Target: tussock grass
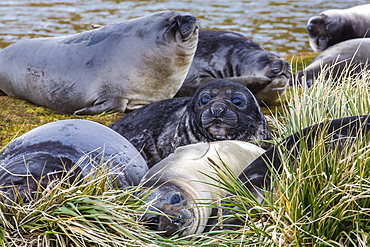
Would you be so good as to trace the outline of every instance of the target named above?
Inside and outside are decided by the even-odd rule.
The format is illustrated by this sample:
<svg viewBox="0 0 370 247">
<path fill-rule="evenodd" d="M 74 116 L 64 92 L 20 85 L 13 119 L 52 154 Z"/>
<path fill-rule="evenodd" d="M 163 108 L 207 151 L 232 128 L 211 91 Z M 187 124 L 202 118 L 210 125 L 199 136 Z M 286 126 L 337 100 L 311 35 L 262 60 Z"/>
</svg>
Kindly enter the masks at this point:
<svg viewBox="0 0 370 247">
<path fill-rule="evenodd" d="M 229 181 L 225 186 L 231 193 L 237 195 L 235 200 L 228 200 L 229 204 L 238 207 L 238 214 L 246 218 L 245 225 L 242 231 L 244 235 L 244 245 L 270 246 L 370 246 L 370 149 L 369 136 L 363 136 L 359 132 L 355 142 L 349 141 L 343 143 L 343 148 L 339 150 L 337 146 L 331 145 L 329 137 L 323 134 L 319 135 L 314 147 L 309 151 L 303 147 L 307 146 L 307 140 L 302 137 L 300 145 L 302 150 L 298 156 L 293 159 L 287 157 L 282 160 L 283 171 L 281 175 L 275 174 L 274 179 L 275 188 L 274 193 L 267 194 L 265 198 L 266 202 L 262 205 L 252 201 L 250 195 L 243 187 L 235 186 L 236 181 L 230 181 L 230 175 L 221 176 L 224 181 Z M 282 111 L 273 114 L 273 121 L 277 130 L 276 139 L 280 139 L 313 124 L 331 119 L 370 113 L 370 73 L 365 71 L 354 78 L 346 78 L 343 84 L 333 84 L 322 75 L 312 88 L 291 88 Z M 281 147 L 281 154 L 285 157 L 289 150 L 285 150 Z"/>
</svg>

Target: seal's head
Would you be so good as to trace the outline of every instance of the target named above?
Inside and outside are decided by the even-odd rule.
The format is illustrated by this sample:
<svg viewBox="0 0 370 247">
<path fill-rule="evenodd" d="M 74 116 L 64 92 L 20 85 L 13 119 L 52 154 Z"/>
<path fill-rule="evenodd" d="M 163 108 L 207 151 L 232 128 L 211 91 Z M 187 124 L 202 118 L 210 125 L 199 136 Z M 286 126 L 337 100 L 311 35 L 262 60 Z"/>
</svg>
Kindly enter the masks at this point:
<svg viewBox="0 0 370 247">
<path fill-rule="evenodd" d="M 193 126 L 199 128 L 198 132 L 202 133 L 209 141 L 226 140 L 236 140 L 253 141 L 254 139 L 261 140 L 270 139 L 270 131 L 265 118 L 255 98 L 246 86 L 232 80 L 226 79 L 217 79 L 204 85 L 197 90 L 190 104 L 192 116 L 189 118 L 197 123 Z"/>
<path fill-rule="evenodd" d="M 316 52 L 323 51 L 328 48 L 328 47 L 347 39 L 350 31 L 349 29 L 350 27 L 344 17 L 337 13 L 336 10 L 328 10 L 319 15 L 313 16 L 308 20 L 307 25 L 307 30 L 309 38 L 309 42 L 312 50 Z"/>
<path fill-rule="evenodd" d="M 152 212 L 145 213 L 141 220 L 152 230 L 161 231 L 164 236 L 171 236 L 177 234 L 180 236 L 185 236 L 195 232 L 193 228 L 197 228 L 196 221 L 196 207 L 191 206 L 192 203 L 188 194 L 176 185 L 170 183 L 166 183 L 152 191 L 148 197 L 147 203 L 150 205 L 148 209 Z"/>
</svg>

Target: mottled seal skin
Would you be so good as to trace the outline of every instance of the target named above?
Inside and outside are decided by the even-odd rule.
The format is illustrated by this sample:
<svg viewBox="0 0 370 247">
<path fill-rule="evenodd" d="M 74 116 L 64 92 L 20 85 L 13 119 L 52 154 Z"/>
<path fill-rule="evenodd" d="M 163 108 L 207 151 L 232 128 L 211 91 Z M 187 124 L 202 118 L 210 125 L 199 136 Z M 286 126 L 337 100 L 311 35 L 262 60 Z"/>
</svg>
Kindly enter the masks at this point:
<svg viewBox="0 0 370 247">
<path fill-rule="evenodd" d="M 330 145 L 336 146 L 340 152 L 348 141 L 353 142 L 359 136 L 370 139 L 370 115 L 361 115 L 335 119 L 313 125 L 291 135 L 284 139 L 277 145 L 272 147 L 250 164 L 239 176 L 239 178 L 250 191 L 262 202 L 263 200 L 261 196 L 264 190 L 270 191 L 271 187 L 271 169 L 278 173 L 282 172 L 280 153 L 278 149 L 281 145 L 283 150 L 287 150 L 287 154 L 293 159 L 296 158 L 300 150 L 300 139 L 304 137 L 307 141 L 306 149 L 311 150 L 313 147 L 317 139 L 324 135 L 320 134 L 324 131 Z"/>
<path fill-rule="evenodd" d="M 32 130 L 19 137 L 10 143 L 8 147 L 0 154 L 0 190 L 7 192 L 13 198 L 13 188 L 17 188 L 21 193 L 26 202 L 31 200 L 38 187 L 45 188 L 53 180 L 59 180 L 70 172 L 70 182 L 74 181 L 78 178 L 85 177 L 94 167 L 98 167 L 103 161 L 109 163 L 109 171 L 112 175 L 112 184 L 116 184 L 120 188 L 137 185 L 148 170 L 145 161 L 136 149 L 124 138 L 116 132 L 105 126 L 92 121 L 75 119 L 69 120 L 62 120 L 46 124 Z"/>
<path fill-rule="evenodd" d="M 162 215 L 147 213 L 142 217 L 142 221 L 146 222 L 151 229 L 161 231 L 164 235 L 168 236 L 176 234 L 183 236 L 202 233 L 206 227 L 208 219 L 211 215 L 212 209 L 203 203 L 211 203 L 218 199 L 220 195 L 225 194 L 225 192 L 221 190 L 217 181 L 218 176 L 215 169 L 226 171 L 226 169 L 222 162 L 235 174 L 239 174 L 255 159 L 265 151 L 265 150 L 253 144 L 241 141 L 219 141 L 208 143 L 198 143 L 180 147 L 175 150 L 175 152 L 151 168 L 143 178 L 140 187 L 152 189 L 147 200 L 148 207 L 152 211 L 160 212 Z"/>
<path fill-rule="evenodd" d="M 238 33 L 225 31 L 203 30 L 199 30 L 199 37 L 197 49 L 188 74 L 176 97 L 189 96 L 193 96 L 198 87 L 209 81 L 218 78 L 229 78 L 240 82 L 247 86 L 254 95 L 259 103 L 265 105 L 270 105 L 284 93 L 289 81 L 291 74 L 291 65 L 281 57 L 275 53 L 266 51 L 258 44 Z"/>
<path fill-rule="evenodd" d="M 312 49 L 317 52 L 319 51 L 323 51 L 329 47 L 341 42 L 349 39 L 370 37 L 370 4 L 365 4 L 346 9 L 332 9 L 324 11 L 310 18 L 307 24 L 307 30 L 309 37 L 309 42 Z"/>
<path fill-rule="evenodd" d="M 250 91 L 243 85 L 237 82 L 225 79 L 219 79 L 209 82 L 198 89 L 193 97 L 185 97 L 168 99 L 150 104 L 124 116 L 112 125 L 111 128 L 118 132 L 130 141 L 141 153 L 147 162 L 148 166 L 151 167 L 174 151 L 177 147 L 200 142 L 208 142 L 222 140 L 234 140 L 253 141 L 264 148 L 269 147 L 269 143 L 260 140 L 270 140 L 270 130 L 265 118 L 256 100 Z"/>
<path fill-rule="evenodd" d="M 157 13 L 147 16 L 64 37 L 41 38 L 20 41 L 7 47 L 0 52 L 0 89 L 6 93 L 28 101 L 38 105 L 47 107 L 63 113 L 72 114 L 97 114 L 108 110 L 123 111 L 136 109 L 146 104 L 160 100 L 173 97 L 180 87 L 189 69 L 196 49 L 198 37 L 198 27 L 195 17 L 167 11 Z"/>
<path fill-rule="evenodd" d="M 318 55 L 304 70 L 297 73 L 291 78 L 295 78 L 296 82 L 292 81 L 291 84 L 297 83 L 295 84 L 309 87 L 313 85 L 315 80 L 324 72 L 324 79 L 332 78 L 334 82 L 339 82 L 343 77 L 354 76 L 365 70 L 369 70 L 370 48 L 370 38 L 359 39 L 353 39 L 342 42 L 330 47 Z"/>
</svg>

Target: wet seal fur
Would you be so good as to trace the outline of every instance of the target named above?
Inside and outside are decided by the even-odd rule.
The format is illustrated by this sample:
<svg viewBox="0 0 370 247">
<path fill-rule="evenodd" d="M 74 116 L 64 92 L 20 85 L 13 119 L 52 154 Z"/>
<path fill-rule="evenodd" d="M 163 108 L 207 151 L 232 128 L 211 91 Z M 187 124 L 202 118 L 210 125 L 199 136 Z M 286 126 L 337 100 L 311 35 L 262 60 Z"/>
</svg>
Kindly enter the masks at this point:
<svg viewBox="0 0 370 247">
<path fill-rule="evenodd" d="M 309 42 L 313 51 L 324 51 L 329 47 L 346 40 L 358 38 L 370 37 L 370 4 L 365 4 L 346 9 L 332 9 L 324 11 L 315 16 L 312 16 L 308 21 L 307 26 L 307 30 L 309 37 Z"/>
<path fill-rule="evenodd" d="M 315 80 L 319 77 L 321 73 L 325 72 L 324 78 L 332 78 L 334 82 L 339 82 L 341 78 L 358 75 L 360 73 L 365 70 L 369 70 L 370 50 L 370 38 L 353 39 L 342 42 L 330 47 L 318 55 L 304 70 L 297 73 L 293 77 L 298 85 L 307 86 L 309 87 L 313 85 Z M 294 81 L 290 82 L 293 86 Z"/>
<path fill-rule="evenodd" d="M 174 12 L 166 11 L 84 32 L 63 37 L 41 38 L 20 41 L 7 47 L 0 52 L 0 89 L 7 94 L 26 100 L 37 105 L 44 106 L 65 114 L 98 114 L 105 111 L 112 110 L 118 111 L 133 110 L 150 103 L 164 99 L 173 97 L 180 87 L 189 69 L 196 49 L 198 37 L 198 27 L 195 17 Z"/>
<path fill-rule="evenodd" d="M 217 142 L 193 144 L 177 148 L 174 153 L 151 168 L 143 178 L 139 186 L 150 188 L 151 193 L 148 195 L 147 203 L 150 210 L 161 213 L 161 215 L 150 213 L 145 214 L 142 219 L 151 229 L 160 231 L 167 236 L 178 234 L 180 236 L 184 236 L 202 233 L 206 227 L 208 219 L 211 215 L 212 209 L 203 203 L 211 203 L 218 199 L 220 195 L 225 194 L 219 187 L 216 181 L 209 177 L 210 176 L 217 180 L 217 175 L 216 170 L 222 170 L 226 172 L 225 163 L 234 174 L 238 174 L 256 158 L 265 151 L 257 146 L 250 143 L 239 141 L 219 141 Z"/>
<path fill-rule="evenodd" d="M 289 79 L 291 75 L 291 65 L 285 59 L 274 53 L 266 51 L 259 45 L 238 33 L 225 31 L 203 30 L 199 30 L 199 37 L 197 49 L 188 74 L 176 97 L 189 96 L 193 96 L 196 90 L 202 85 L 211 80 L 219 78 L 229 78 L 240 82 L 248 87 L 250 91 L 254 94 L 258 102 L 263 105 L 270 105 L 284 93 L 289 83 Z"/>
<path fill-rule="evenodd" d="M 264 148 L 268 148 L 270 144 L 260 140 L 270 140 L 270 130 L 266 120 L 256 100 L 251 92 L 243 85 L 237 82 L 225 79 L 220 79 L 209 82 L 198 89 L 193 97 L 185 97 L 168 99 L 150 104 L 124 116 L 113 124 L 110 127 L 125 137 L 141 152 L 149 167 L 152 166 L 172 153 L 177 147 L 200 142 L 208 142 L 222 140 L 236 140 L 251 141 L 259 145 Z"/>
<path fill-rule="evenodd" d="M 106 167 L 111 175 L 111 182 L 121 188 L 137 185 L 148 170 L 148 168 L 144 160 L 137 150 L 124 138 L 116 132 L 105 126 L 92 121 L 76 119 L 62 120 L 45 124 L 30 131 L 12 141 L 9 145 L 0 155 L 0 190 L 4 191 L 8 194 L 10 198 L 14 198 L 14 188 L 18 189 L 25 201 L 31 200 L 40 186 L 45 189 L 53 180 L 59 180 L 63 177 L 69 177 L 69 181 L 72 182 L 79 178 L 84 177 L 95 167 L 103 168 L 98 165 L 108 162 Z"/>
<path fill-rule="evenodd" d="M 370 115 L 364 115 L 360 116 L 354 116 L 335 119 L 319 123 L 306 128 L 289 136 L 276 145 L 267 150 L 267 151 L 251 163 L 239 176 L 239 178 L 243 183 L 255 196 L 261 203 L 263 200 L 264 191 L 271 191 L 271 170 L 278 174 L 282 173 L 281 158 L 279 148 L 289 156 L 290 158 L 295 159 L 300 151 L 300 139 L 305 138 L 307 141 L 307 149 L 310 150 L 314 147 L 316 141 L 323 136 L 333 148 L 336 147 L 340 153 L 349 142 L 354 142 L 361 131 L 362 138 L 369 138 L 366 140 L 370 140 Z M 323 130 L 325 134 L 322 136 Z"/>
</svg>

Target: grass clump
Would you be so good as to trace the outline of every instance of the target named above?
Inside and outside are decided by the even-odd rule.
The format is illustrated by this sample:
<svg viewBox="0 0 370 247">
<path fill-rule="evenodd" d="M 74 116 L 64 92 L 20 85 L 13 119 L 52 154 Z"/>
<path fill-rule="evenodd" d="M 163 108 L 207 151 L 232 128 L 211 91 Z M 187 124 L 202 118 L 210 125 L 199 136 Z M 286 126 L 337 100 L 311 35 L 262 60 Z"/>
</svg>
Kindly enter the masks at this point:
<svg viewBox="0 0 370 247">
<path fill-rule="evenodd" d="M 281 148 L 283 173 L 273 175 L 275 187 L 274 192 L 266 194 L 266 203 L 260 204 L 253 202 L 251 196 L 243 187 L 235 186 L 236 181 L 228 182 L 225 186 L 231 193 L 237 195 L 235 199 L 227 201 L 238 208 L 239 214 L 246 218 L 242 232 L 244 237 L 243 245 L 270 246 L 370 246 L 370 151 L 369 134 L 365 136 L 359 132 L 357 137 L 343 143 L 340 149 L 331 143 L 331 138 L 322 133 L 318 135 L 314 147 L 310 150 L 302 149 L 298 155 L 292 159 L 288 151 Z M 280 139 L 311 125 L 331 119 L 349 116 L 369 114 L 370 110 L 370 90 L 369 85 L 370 75 L 365 71 L 354 78 L 348 78 L 346 83 L 334 85 L 322 78 L 317 80 L 312 88 L 291 88 L 281 111 L 273 114 L 272 118 L 276 128 L 275 139 Z M 307 140 L 303 137 L 299 146 L 304 147 L 308 145 Z"/>
</svg>

